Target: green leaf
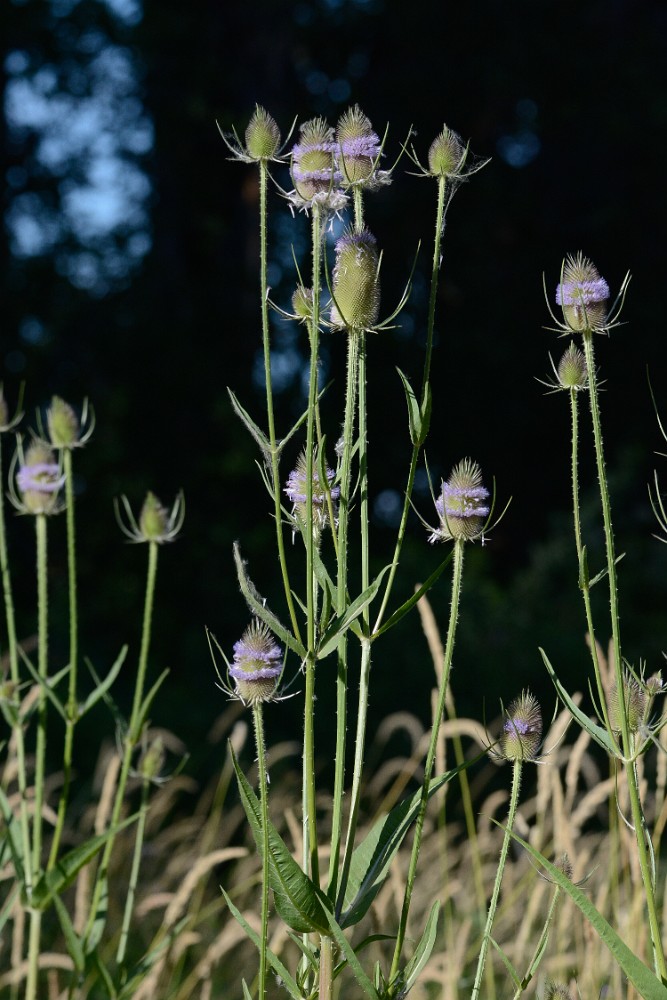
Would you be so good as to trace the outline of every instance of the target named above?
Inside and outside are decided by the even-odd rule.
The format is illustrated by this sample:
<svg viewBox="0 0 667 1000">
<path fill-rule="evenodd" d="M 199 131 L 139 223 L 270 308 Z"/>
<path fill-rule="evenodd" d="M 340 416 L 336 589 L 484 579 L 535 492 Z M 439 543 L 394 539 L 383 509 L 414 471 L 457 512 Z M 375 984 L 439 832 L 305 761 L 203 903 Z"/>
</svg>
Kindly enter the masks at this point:
<svg viewBox="0 0 667 1000">
<path fill-rule="evenodd" d="M 128 651 L 128 646 L 126 645 L 121 648 L 120 653 L 106 676 L 90 694 L 79 710 L 79 718 L 83 717 L 100 699 L 104 697 L 111 686 L 114 682 L 122 666 Z"/>
<path fill-rule="evenodd" d="M 38 909 L 44 910 L 56 895 L 60 894 L 74 879 L 81 868 L 85 866 L 101 849 L 110 837 L 115 837 L 118 832 L 132 823 L 139 817 L 135 814 L 101 834 L 93 837 L 64 855 L 56 864 L 54 868 L 44 873 L 34 887 L 31 901 L 31 905 Z"/>
<path fill-rule="evenodd" d="M 354 925 L 364 916 L 380 889 L 395 855 L 419 811 L 422 793 L 421 788 L 411 796 L 401 801 L 375 823 L 364 839 L 353 851 L 342 909 L 341 927 L 345 928 Z M 432 780 L 429 786 L 429 798 L 460 772 L 484 757 L 486 753 L 480 753 L 475 758 Z"/>
<path fill-rule="evenodd" d="M 393 626 L 418 602 L 421 597 L 431 589 L 453 557 L 453 548 L 447 556 L 436 569 L 411 597 L 393 613 L 377 631 L 373 633 L 372 638 L 374 640 Z"/>
<path fill-rule="evenodd" d="M 517 988 L 524 989 L 527 982 L 524 983 L 521 979 L 517 971 L 504 951 L 492 936 L 489 937 L 491 943 L 499 954 L 501 959 Z"/>
<path fill-rule="evenodd" d="M 191 919 L 190 916 L 185 916 L 162 937 L 158 940 L 157 944 L 146 953 L 132 969 L 127 980 L 118 994 L 117 1000 L 133 1000 L 138 987 L 153 967 L 157 960 L 179 935 Z"/>
<path fill-rule="evenodd" d="M 138 740 L 147 717 L 150 707 L 161 686 L 169 674 L 169 669 L 165 669 L 159 676 L 145 697 L 140 707 L 137 720 L 137 730 L 135 735 Z"/>
<path fill-rule="evenodd" d="M 590 580 L 588 585 L 590 590 L 595 584 L 601 581 L 604 577 L 608 575 L 608 569 L 604 568 Z M 615 565 L 619 563 L 624 557 L 626 553 L 623 553 L 616 557 L 615 561 Z"/>
<path fill-rule="evenodd" d="M 302 644 L 296 638 L 279 620 L 268 608 L 245 571 L 245 564 L 241 557 L 239 543 L 234 543 L 234 556 L 240 588 L 249 607 L 268 627 L 279 638 L 303 660 L 306 656 L 306 651 Z"/>
<path fill-rule="evenodd" d="M 597 933 L 627 977 L 644 1000 L 667 1000 L 667 988 L 645 964 L 628 947 L 580 888 L 572 883 L 560 870 L 529 844 L 515 833 L 510 831 L 512 838 L 526 850 L 536 862 L 544 868 L 550 880 L 561 887 L 570 897 Z"/>
<path fill-rule="evenodd" d="M 317 652 L 318 659 L 322 659 L 331 653 L 336 646 L 340 636 L 373 600 L 378 591 L 384 576 L 390 567 L 386 566 L 369 586 L 345 609 L 344 613 L 335 619 L 321 637 Z"/>
<path fill-rule="evenodd" d="M 244 978 L 242 981 L 243 994 L 244 1000 L 253 1000 L 252 996 Z"/>
<path fill-rule="evenodd" d="M 37 671 L 29 659 L 19 647 L 19 652 L 23 661 L 36 684 L 40 687 L 47 698 L 56 709 L 64 721 L 67 722 L 67 716 L 65 708 L 56 695 L 53 689 L 59 682 L 70 670 L 69 665 L 51 677 L 41 678 Z"/>
<path fill-rule="evenodd" d="M 273 890 L 276 909 L 284 921 L 291 929 L 301 933 L 328 933 L 327 908 L 330 904 L 327 898 L 314 884 L 294 859 L 274 826 L 269 822 L 268 836 L 269 840 L 269 882 Z M 234 751 L 230 743 L 230 750 L 243 805 L 260 854 L 263 855 L 262 821 L 260 804 L 254 792 L 240 768 Z"/>
<path fill-rule="evenodd" d="M 407 378 L 400 369 L 396 368 L 403 385 L 406 397 L 408 412 L 410 437 L 413 445 L 418 446 L 422 443 L 422 414 L 418 399 Z"/>
<path fill-rule="evenodd" d="M 118 995 L 112 977 L 97 950 L 94 950 L 89 957 L 93 961 L 89 961 L 88 966 L 94 968 L 98 973 L 103 982 L 108 994 L 109 1000 L 118 1000 Z"/>
<path fill-rule="evenodd" d="M 427 382 L 425 388 L 421 408 L 422 430 L 419 443 L 421 447 L 425 441 L 429 431 L 432 408 L 432 393 L 430 383 Z"/>
<path fill-rule="evenodd" d="M 75 930 L 68 912 L 60 897 L 57 895 L 53 898 L 54 904 L 66 942 L 68 952 L 72 959 L 77 972 L 83 972 L 85 968 L 85 958 L 82 943 Z"/>
<path fill-rule="evenodd" d="M 4 904 L 0 912 L 0 936 L 6 923 L 12 914 L 14 903 L 16 900 L 21 888 L 20 884 L 17 882 L 8 894 Z"/>
<path fill-rule="evenodd" d="M 234 411 L 251 435 L 255 440 L 264 454 L 270 454 L 271 451 L 269 442 L 265 435 L 241 405 L 233 391 L 228 387 L 227 391 Z"/>
<path fill-rule="evenodd" d="M 595 741 L 612 756 L 616 756 L 616 751 L 607 731 L 593 722 L 574 702 L 559 680 L 544 650 L 539 648 L 544 664 L 561 699 L 582 728 L 586 730 Z"/>
<path fill-rule="evenodd" d="M 404 991 L 405 995 L 411 989 L 428 960 L 435 944 L 440 903 L 436 901 L 433 905 L 424 931 L 413 956 L 406 966 L 403 974 L 404 978 Z"/>
<path fill-rule="evenodd" d="M 25 876 L 23 862 L 23 845 L 20 833 L 20 820 L 15 816 L 8 799 L 0 785 L 0 808 L 3 818 L 6 832 L 5 843 L 9 848 L 14 865 L 17 881 L 25 887 Z"/>
<path fill-rule="evenodd" d="M 266 953 L 269 964 L 280 978 L 286 990 L 294 1000 L 302 1000 L 303 994 L 285 967 L 271 950 L 267 948 Z M 232 914 L 258 949 L 260 948 L 260 937 L 247 922 L 239 910 L 233 903 L 227 892 L 221 888 L 223 896 Z"/>
<path fill-rule="evenodd" d="M 101 888 L 99 896 L 99 901 L 93 922 L 89 933 L 84 942 L 84 947 L 87 955 L 95 956 L 97 947 L 101 940 L 106 924 L 108 913 L 108 881 L 107 877 L 101 878 L 98 871 L 97 879 L 101 879 Z"/>
<path fill-rule="evenodd" d="M 364 971 L 352 946 L 345 936 L 333 913 L 327 912 L 331 934 L 345 958 L 359 986 L 372 1000 L 380 1000 L 380 995 L 375 987 Z"/>
</svg>

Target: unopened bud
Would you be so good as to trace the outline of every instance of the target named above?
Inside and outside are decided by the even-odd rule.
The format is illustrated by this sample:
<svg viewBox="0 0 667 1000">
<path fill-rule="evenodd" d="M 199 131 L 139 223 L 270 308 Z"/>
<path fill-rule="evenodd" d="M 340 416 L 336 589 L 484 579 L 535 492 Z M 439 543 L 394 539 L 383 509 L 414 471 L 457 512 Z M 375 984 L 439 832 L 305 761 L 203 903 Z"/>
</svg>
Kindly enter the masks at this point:
<svg viewBox="0 0 667 1000">
<path fill-rule="evenodd" d="M 431 144 L 428 155 L 429 172 L 436 177 L 451 177 L 461 173 L 465 160 L 465 149 L 458 135 L 445 126 L 442 131 Z"/>
<path fill-rule="evenodd" d="M 365 228 L 360 231 L 349 229 L 340 237 L 336 244 L 336 261 L 333 274 L 333 296 L 334 302 L 331 309 L 331 322 L 336 327 L 357 330 L 371 330 L 378 318 L 380 297 L 378 267 L 378 257 L 375 237 Z"/>
<path fill-rule="evenodd" d="M 245 138 L 247 155 L 255 161 L 268 160 L 275 156 L 280 146 L 280 131 L 274 119 L 258 104 L 246 129 Z"/>
<path fill-rule="evenodd" d="M 47 411 L 47 424 L 50 442 L 57 449 L 71 448 L 75 446 L 79 439 L 80 428 L 79 421 L 73 408 L 66 402 L 59 397 L 54 396 Z"/>
</svg>

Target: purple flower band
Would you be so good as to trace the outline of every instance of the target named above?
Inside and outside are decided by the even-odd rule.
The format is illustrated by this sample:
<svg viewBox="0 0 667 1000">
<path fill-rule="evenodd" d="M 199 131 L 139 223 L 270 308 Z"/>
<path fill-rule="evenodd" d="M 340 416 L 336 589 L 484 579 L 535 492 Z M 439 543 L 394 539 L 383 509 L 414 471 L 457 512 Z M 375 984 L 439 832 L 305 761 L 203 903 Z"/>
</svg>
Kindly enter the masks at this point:
<svg viewBox="0 0 667 1000">
<path fill-rule="evenodd" d="M 507 719 L 504 724 L 503 728 L 506 733 L 517 733 L 520 735 L 526 735 L 533 731 L 533 726 L 528 722 L 522 719 L 514 718 L 516 719 Z"/>
<path fill-rule="evenodd" d="M 299 182 L 318 181 L 332 182 L 338 184 L 342 179 L 342 174 L 336 170 L 327 168 L 314 170 L 302 170 L 296 163 L 292 165 L 292 176 L 294 180 Z"/>
<path fill-rule="evenodd" d="M 334 142 L 329 141 L 327 142 L 310 142 L 303 144 L 295 144 L 292 150 L 292 158 L 298 159 L 302 156 L 312 152 L 318 152 L 335 153 L 338 149 L 338 145 Z"/>
<path fill-rule="evenodd" d="M 576 282 L 569 282 L 559 283 L 556 290 L 556 303 L 561 306 L 566 305 L 586 305 L 604 301 L 609 298 L 609 287 L 604 277 L 599 279 Z"/>
<path fill-rule="evenodd" d="M 47 463 L 41 462 L 30 465 L 25 465 L 20 467 L 17 474 L 17 485 L 21 492 L 55 493 L 64 485 L 65 476 L 60 473 L 60 466 L 56 463 Z"/>
<path fill-rule="evenodd" d="M 307 503 L 307 495 L 305 491 L 305 478 L 302 472 L 295 470 L 290 473 L 284 491 L 293 504 Z M 320 490 L 319 475 L 316 471 L 313 471 L 313 494 L 312 499 L 314 504 L 322 504 L 325 499 L 324 492 Z M 327 479 L 330 489 L 332 500 L 337 500 L 340 496 L 340 486 L 330 486 L 335 476 L 334 470 L 327 470 Z"/>
<path fill-rule="evenodd" d="M 344 157 L 361 158 L 363 157 L 375 160 L 381 152 L 381 149 L 378 137 L 374 132 L 367 136 L 359 136 L 343 140 L 340 145 L 340 151 Z"/>
<path fill-rule="evenodd" d="M 456 518 L 487 517 L 490 509 L 488 505 L 479 502 L 490 496 L 488 491 L 484 486 L 474 487 L 454 487 L 444 482 L 441 494 L 436 500 L 436 509 L 440 517 Z"/>
<path fill-rule="evenodd" d="M 376 245 L 376 239 L 368 229 L 365 228 L 358 232 L 353 230 L 346 230 L 337 241 L 335 245 L 336 254 L 339 253 L 346 248 L 351 247 L 359 248 L 365 246 L 367 247 Z"/>
<path fill-rule="evenodd" d="M 274 679 L 280 675 L 282 668 L 282 664 L 258 668 L 254 670 L 249 670 L 245 669 L 240 665 L 235 663 L 229 666 L 229 673 L 235 680 L 251 681 L 255 681 L 267 679 Z"/>
<path fill-rule="evenodd" d="M 234 644 L 234 660 L 237 665 L 240 661 L 263 662 L 269 665 L 283 657 L 280 649 L 277 645 L 272 644 L 267 648 L 261 648 L 260 644 L 256 642 L 249 643 L 241 639 Z"/>
</svg>

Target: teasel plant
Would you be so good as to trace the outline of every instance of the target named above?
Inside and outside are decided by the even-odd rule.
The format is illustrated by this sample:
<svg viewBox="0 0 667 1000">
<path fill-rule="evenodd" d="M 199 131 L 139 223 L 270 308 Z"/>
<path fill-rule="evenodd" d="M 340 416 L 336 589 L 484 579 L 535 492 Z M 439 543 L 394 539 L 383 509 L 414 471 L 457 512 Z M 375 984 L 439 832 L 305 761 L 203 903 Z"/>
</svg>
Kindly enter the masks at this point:
<svg viewBox="0 0 667 1000">
<path fill-rule="evenodd" d="M 655 740 L 664 723 L 650 724 L 650 705 L 662 688 L 662 682 L 656 679 L 644 680 L 643 668 L 639 674 L 630 667 L 622 653 L 617 568 L 622 556 L 617 554 L 612 520 L 611 501 L 603 439 L 595 345 L 600 335 L 608 336 L 618 327 L 630 277 L 626 276 L 611 308 L 609 285 L 592 262 L 580 253 L 563 261 L 555 299 L 562 312 L 562 320 L 549 310 L 557 332 L 564 337 L 581 337 L 582 349 L 571 342 L 555 371 L 556 378 L 549 386 L 555 390 L 563 390 L 569 394 L 572 432 L 571 473 L 575 545 L 578 564 L 578 580 L 583 599 L 594 675 L 596 712 L 603 725 L 595 724 L 574 702 L 561 683 L 545 651 L 540 649 L 543 660 L 560 696 L 576 720 L 625 772 L 631 815 L 622 819 L 634 834 L 648 918 L 654 970 L 660 981 L 667 986 L 667 970 L 656 895 L 657 887 L 656 861 L 642 806 L 637 761 Z M 583 393 L 588 397 L 605 542 L 606 567 L 596 574 L 591 575 L 583 536 L 580 511 L 579 436 L 578 397 Z M 610 648 L 611 681 L 604 685 L 590 595 L 591 588 L 606 580 L 609 596 L 611 640 Z"/>
</svg>

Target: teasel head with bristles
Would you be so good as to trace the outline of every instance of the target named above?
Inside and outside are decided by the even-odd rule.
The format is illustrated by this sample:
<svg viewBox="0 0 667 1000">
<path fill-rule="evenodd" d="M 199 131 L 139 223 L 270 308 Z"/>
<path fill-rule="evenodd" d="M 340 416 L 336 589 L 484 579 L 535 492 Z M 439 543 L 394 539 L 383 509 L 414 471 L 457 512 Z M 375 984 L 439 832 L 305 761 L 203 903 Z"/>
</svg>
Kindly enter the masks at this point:
<svg viewBox="0 0 667 1000">
<path fill-rule="evenodd" d="M 481 470 L 478 464 L 467 457 L 455 467 L 447 480 L 442 482 L 440 494 L 434 501 L 439 520 L 439 526 L 431 531 L 429 538 L 430 543 L 452 540 L 472 541 L 482 535 L 490 510 L 488 503 L 489 492 L 483 484 Z"/>
<path fill-rule="evenodd" d="M 22 442 L 19 441 L 10 472 L 10 482 L 9 499 L 21 514 L 38 514 L 53 515 L 59 513 L 65 506 L 59 494 L 66 481 L 62 469 L 53 452 L 44 441 L 35 439 L 23 453 Z M 18 464 L 15 479 L 12 474 Z"/>
<path fill-rule="evenodd" d="M 541 745 L 542 731 L 542 717 L 539 703 L 529 691 L 525 691 L 512 702 L 504 714 L 503 728 L 498 751 L 494 753 L 494 758 L 512 762 L 517 761 L 535 761 Z"/>
<path fill-rule="evenodd" d="M 133 543 L 151 543 L 164 544 L 175 540 L 179 535 L 183 525 L 185 514 L 185 505 L 183 493 L 178 494 L 171 508 L 167 509 L 152 491 L 148 491 L 137 520 L 133 513 L 127 497 L 121 496 L 115 503 L 116 520 L 123 534 Z"/>
<path fill-rule="evenodd" d="M 337 169 L 336 158 L 337 147 L 334 137 L 334 131 L 323 118 L 317 117 L 303 124 L 300 129 L 299 140 L 294 146 L 291 153 L 291 175 L 295 191 L 293 200 L 298 207 L 306 207 L 316 200 L 325 207 L 336 210 L 345 204 L 346 198 L 336 198 L 341 179 L 341 172 Z"/>
<path fill-rule="evenodd" d="M 556 303 L 562 307 L 564 320 L 568 328 L 573 332 L 594 331 L 601 331 L 606 328 L 607 310 L 609 298 L 609 287 L 605 279 L 601 277 L 597 267 L 580 253 L 575 257 L 568 257 L 563 266 L 561 280 L 556 291 Z"/>
<path fill-rule="evenodd" d="M 282 151 L 280 147 L 281 137 L 279 127 L 273 118 L 264 108 L 257 104 L 246 129 L 243 142 L 234 128 L 231 135 L 226 135 L 218 124 L 218 129 L 222 138 L 231 154 L 231 159 L 246 163 L 253 163 L 282 162 Z M 290 137 L 293 129 L 291 129 L 286 143 Z"/>
<path fill-rule="evenodd" d="M 445 125 L 439 135 L 433 140 L 428 153 L 428 168 L 431 176 L 436 177 L 455 178 L 461 175 L 464 168 L 467 152 L 459 136 Z"/>
<path fill-rule="evenodd" d="M 312 530 L 316 545 L 318 545 L 323 531 L 330 525 L 332 510 L 336 522 L 340 487 L 334 484 L 335 472 L 326 466 L 326 486 L 322 483 L 319 468 L 313 455 L 311 498 L 312 502 Z M 295 469 L 290 473 L 284 491 L 293 505 L 293 519 L 300 530 L 304 530 L 308 523 L 308 466 L 306 452 L 299 456 Z M 329 506 L 329 498 L 331 502 L 331 512 Z"/>
<path fill-rule="evenodd" d="M 389 172 L 377 170 L 382 148 L 380 140 L 367 116 L 356 105 L 347 110 L 338 121 L 336 129 L 336 139 L 338 146 L 338 162 L 342 177 L 341 182 L 344 187 L 357 185 L 371 188 L 390 182 Z"/>
<path fill-rule="evenodd" d="M 572 1000 L 572 995 L 568 987 L 562 983 L 550 982 L 546 982 L 544 989 L 543 1000 Z"/>
<path fill-rule="evenodd" d="M 245 631 L 241 639 L 235 643 L 233 663 L 229 665 L 229 673 L 234 681 L 237 695 L 244 703 L 252 705 L 272 700 L 282 671 L 283 654 L 266 625 L 255 619 Z"/>
<path fill-rule="evenodd" d="M 625 711 L 629 733 L 636 734 L 645 725 L 649 699 L 643 684 L 626 670 L 623 680 L 623 705 L 621 705 L 617 686 L 614 682 L 609 691 L 609 722 L 613 732 L 620 733 L 622 728 L 621 712 Z"/>
<path fill-rule="evenodd" d="M 80 417 L 71 405 L 58 396 L 53 396 L 50 404 L 46 412 L 46 433 L 44 433 L 40 420 L 40 434 L 55 449 L 68 451 L 85 446 L 92 435 L 95 425 L 95 417 L 87 399 L 84 400 Z"/>
<path fill-rule="evenodd" d="M 379 262 L 375 238 L 367 228 L 357 229 L 349 227 L 336 242 L 336 260 L 333 272 L 332 288 L 331 327 L 352 331 L 372 330 L 377 323 L 380 303 Z"/>
</svg>

